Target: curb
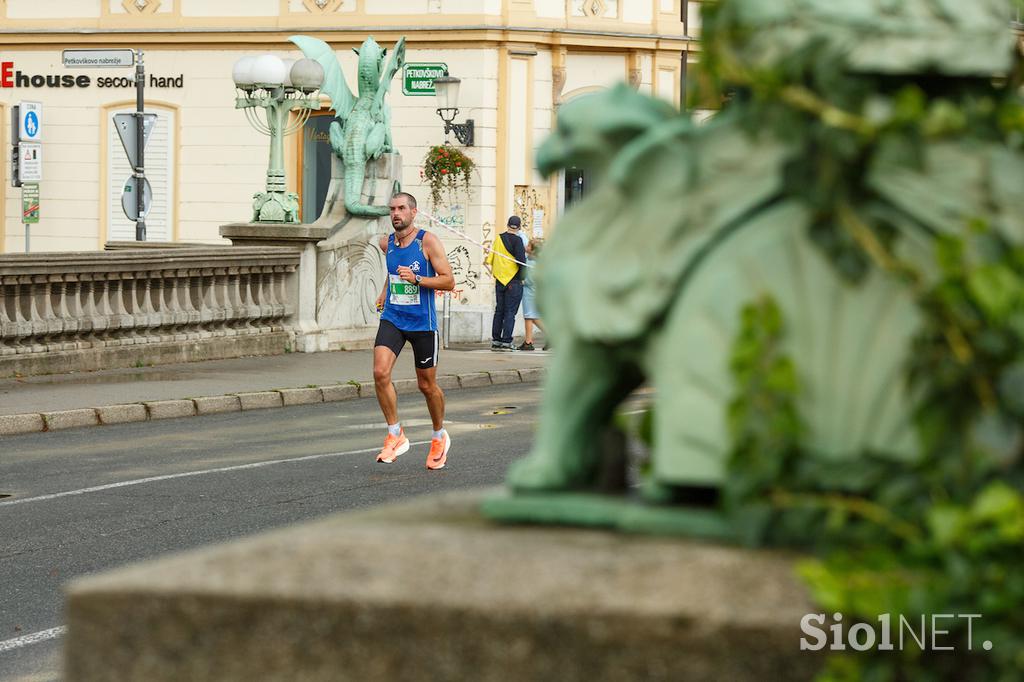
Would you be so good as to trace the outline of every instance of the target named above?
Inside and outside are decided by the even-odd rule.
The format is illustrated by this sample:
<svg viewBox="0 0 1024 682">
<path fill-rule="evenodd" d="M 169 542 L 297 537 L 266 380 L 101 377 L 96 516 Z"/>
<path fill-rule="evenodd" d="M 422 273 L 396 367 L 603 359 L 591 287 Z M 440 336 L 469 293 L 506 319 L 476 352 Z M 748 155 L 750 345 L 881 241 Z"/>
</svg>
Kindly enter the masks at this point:
<svg viewBox="0 0 1024 682">
<path fill-rule="evenodd" d="M 210 396 L 186 399 L 151 401 L 37 413 L 0 415 L 0 436 L 25 434 L 92 426 L 141 422 L 329 402 L 341 402 L 375 395 L 373 382 L 349 382 L 344 384 L 254 392 L 241 392 L 218 396 Z M 443 375 L 436 378 L 443 391 L 518 383 L 533 383 L 542 381 L 545 375 L 545 368 L 530 368 Z M 418 389 L 415 379 L 400 379 L 393 382 L 399 394 L 416 393 Z"/>
</svg>

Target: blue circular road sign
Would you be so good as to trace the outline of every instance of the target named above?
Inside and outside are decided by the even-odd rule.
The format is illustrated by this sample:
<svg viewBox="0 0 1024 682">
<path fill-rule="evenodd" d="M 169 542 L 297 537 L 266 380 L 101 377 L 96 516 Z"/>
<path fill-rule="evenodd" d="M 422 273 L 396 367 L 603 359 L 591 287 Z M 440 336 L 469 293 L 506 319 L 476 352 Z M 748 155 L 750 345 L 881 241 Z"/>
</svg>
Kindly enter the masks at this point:
<svg viewBox="0 0 1024 682">
<path fill-rule="evenodd" d="M 37 115 L 33 110 L 26 113 L 24 126 L 26 134 L 29 138 L 33 138 L 37 137 L 39 130 L 39 120 Z"/>
<path fill-rule="evenodd" d="M 26 132 L 29 137 L 36 137 L 39 130 L 39 123 L 37 114 L 33 111 L 29 111 L 26 115 L 25 124 L 25 128 Z"/>
</svg>

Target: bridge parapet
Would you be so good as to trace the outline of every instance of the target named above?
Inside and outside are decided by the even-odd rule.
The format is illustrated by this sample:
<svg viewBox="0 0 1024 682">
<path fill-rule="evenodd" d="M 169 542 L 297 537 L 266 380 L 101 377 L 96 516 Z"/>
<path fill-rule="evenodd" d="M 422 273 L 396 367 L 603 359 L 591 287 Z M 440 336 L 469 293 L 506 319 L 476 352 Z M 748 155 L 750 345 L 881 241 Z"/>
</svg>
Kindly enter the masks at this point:
<svg viewBox="0 0 1024 682">
<path fill-rule="evenodd" d="M 299 253 L 288 248 L 195 246 L 187 248 L 0 255 L 0 370 L 27 374 L 227 357 L 269 351 L 256 339 L 285 336 L 275 352 L 284 352 L 292 335 L 297 307 Z"/>
</svg>

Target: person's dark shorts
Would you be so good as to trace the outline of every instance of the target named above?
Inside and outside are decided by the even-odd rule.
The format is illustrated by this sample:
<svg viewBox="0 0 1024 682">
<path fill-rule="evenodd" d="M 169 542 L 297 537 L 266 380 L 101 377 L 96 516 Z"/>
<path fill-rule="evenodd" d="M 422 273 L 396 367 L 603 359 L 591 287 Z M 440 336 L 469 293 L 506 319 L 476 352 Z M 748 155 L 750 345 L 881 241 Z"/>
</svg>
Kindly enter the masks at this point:
<svg viewBox="0 0 1024 682">
<path fill-rule="evenodd" d="M 389 321 L 381 320 L 374 345 L 387 347 L 398 357 L 406 342 L 410 343 L 413 349 L 415 366 L 418 369 L 426 369 L 434 367 L 438 361 L 439 345 L 439 337 L 437 331 L 403 331 Z"/>
</svg>

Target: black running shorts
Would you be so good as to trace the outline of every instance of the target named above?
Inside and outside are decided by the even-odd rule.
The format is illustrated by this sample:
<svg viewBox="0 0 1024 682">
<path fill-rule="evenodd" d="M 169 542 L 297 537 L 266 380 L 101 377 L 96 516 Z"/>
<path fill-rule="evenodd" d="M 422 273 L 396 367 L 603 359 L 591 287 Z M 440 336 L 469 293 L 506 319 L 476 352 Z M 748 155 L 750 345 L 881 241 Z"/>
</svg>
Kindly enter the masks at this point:
<svg viewBox="0 0 1024 682">
<path fill-rule="evenodd" d="M 411 343 L 413 350 L 416 369 L 426 369 L 434 367 L 438 361 L 439 343 L 438 331 L 403 331 L 391 322 L 386 320 L 381 320 L 374 345 L 389 348 L 398 357 L 406 342 Z"/>
</svg>

